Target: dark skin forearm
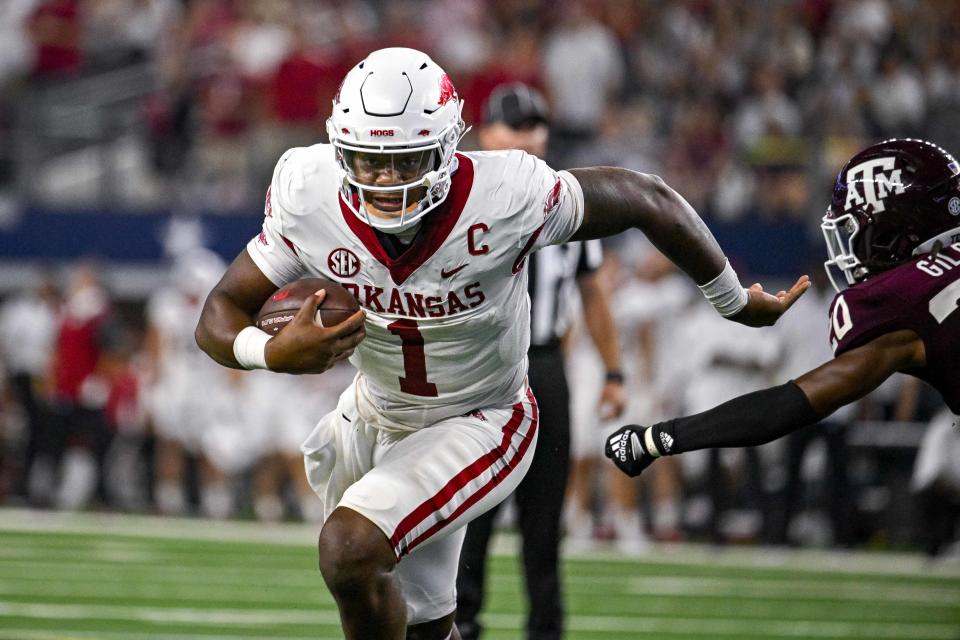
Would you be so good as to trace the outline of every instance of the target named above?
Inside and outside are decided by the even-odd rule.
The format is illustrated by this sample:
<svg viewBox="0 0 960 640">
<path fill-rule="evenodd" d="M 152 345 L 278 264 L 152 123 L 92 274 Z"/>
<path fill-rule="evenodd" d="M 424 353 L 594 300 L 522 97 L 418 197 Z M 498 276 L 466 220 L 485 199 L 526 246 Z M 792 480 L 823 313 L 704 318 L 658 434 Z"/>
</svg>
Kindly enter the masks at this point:
<svg viewBox="0 0 960 640">
<path fill-rule="evenodd" d="M 875 389 L 895 372 L 922 366 L 926 363 L 924 343 L 914 331 L 902 330 L 881 336 L 867 344 L 845 353 L 796 379 L 796 383 L 807 397 L 814 410 L 821 419 L 843 406 L 861 398 Z"/>
<path fill-rule="evenodd" d="M 656 176 L 615 167 L 595 167 L 570 170 L 581 186 L 584 196 L 584 211 L 581 226 L 571 239 L 584 240 L 612 236 L 631 228 L 640 229 L 657 248 L 699 285 L 706 284 L 722 273 L 726 263 L 726 257 L 710 231 L 692 207 L 676 192 Z M 759 282 L 747 289 L 747 305 L 729 319 L 748 326 L 771 326 L 809 287 L 809 279 L 803 275 L 790 289 L 772 295 L 765 293 Z"/>
<path fill-rule="evenodd" d="M 570 170 L 579 182 L 584 194 L 584 221 L 571 240 L 584 240 L 612 236 L 631 228 L 641 229 L 654 245 L 698 284 L 709 282 L 721 272 L 727 259 L 711 233 L 693 208 L 675 191 L 657 176 L 614 167 L 596 167 Z"/>
<path fill-rule="evenodd" d="M 253 324 L 253 318 L 266 300 L 278 288 L 260 270 L 244 249 L 238 256 L 207 298 L 195 334 L 197 345 L 221 365 L 241 369 L 234 356 L 233 347 L 237 334 L 245 328 Z M 327 370 L 337 362 L 349 358 L 355 348 L 365 337 L 364 321 L 365 315 L 362 309 L 340 323 L 331 327 L 318 326 L 314 321 L 317 308 L 324 298 L 325 292 L 319 291 L 306 299 L 292 321 L 266 343 L 264 355 L 268 369 L 288 373 L 320 373 Z"/>
<path fill-rule="evenodd" d="M 244 328 L 253 324 L 255 315 L 265 301 L 277 288 L 256 266 L 246 251 L 241 251 L 221 280 L 210 293 L 204 305 L 195 334 L 196 343 L 213 359 L 222 365 L 233 368 L 242 368 L 237 363 L 233 353 L 233 342 L 239 332 Z"/>
<path fill-rule="evenodd" d="M 800 377 L 794 382 L 740 396 L 699 414 L 666 421 L 652 426 L 654 443 L 664 441 L 663 434 L 668 434 L 671 450 L 662 453 L 678 453 L 708 448 L 756 446 L 770 442 L 825 418 L 839 408 L 863 397 L 896 372 L 925 364 L 925 353 L 922 341 L 913 331 L 904 330 L 888 334 L 841 355 Z M 639 473 L 645 465 L 624 470 L 632 474 Z"/>
</svg>

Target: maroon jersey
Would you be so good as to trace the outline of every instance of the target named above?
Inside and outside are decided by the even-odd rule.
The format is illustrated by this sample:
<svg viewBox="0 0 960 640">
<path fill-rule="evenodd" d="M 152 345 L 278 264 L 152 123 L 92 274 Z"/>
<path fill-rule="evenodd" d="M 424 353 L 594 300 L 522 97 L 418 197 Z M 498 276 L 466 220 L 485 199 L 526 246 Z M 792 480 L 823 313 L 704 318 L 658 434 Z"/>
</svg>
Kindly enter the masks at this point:
<svg viewBox="0 0 960 640">
<path fill-rule="evenodd" d="M 836 356 L 889 333 L 900 330 L 911 330 L 918 334 L 925 344 L 927 366 L 903 371 L 927 382 L 940 392 L 951 411 L 960 416 L 960 307 L 960 243 L 955 243 L 942 250 L 936 258 L 924 255 L 854 285 L 836 296 L 830 308 L 830 341 Z"/>
</svg>

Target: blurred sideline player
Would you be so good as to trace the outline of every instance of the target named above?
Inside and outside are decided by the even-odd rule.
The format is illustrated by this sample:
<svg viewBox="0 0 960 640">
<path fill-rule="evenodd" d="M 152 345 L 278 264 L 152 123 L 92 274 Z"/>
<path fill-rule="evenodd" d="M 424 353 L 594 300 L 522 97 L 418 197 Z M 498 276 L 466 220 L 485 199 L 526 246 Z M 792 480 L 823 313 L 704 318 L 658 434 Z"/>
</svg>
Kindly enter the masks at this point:
<svg viewBox="0 0 960 640">
<path fill-rule="evenodd" d="M 575 283 L 583 300 L 582 308 L 591 339 L 606 367 L 597 373 L 599 393 L 593 397 L 593 412 L 597 410 L 597 398 L 609 418 L 621 415 L 625 401 L 616 327 L 613 323 L 606 296 L 595 275 L 603 257 L 600 240 L 545 247 L 530 259 L 529 291 L 531 302 L 532 331 L 529 352 L 528 384 L 538 400 L 541 427 L 532 464 L 513 494 L 522 542 L 522 559 L 529 611 L 525 636 L 532 640 L 560 640 L 563 630 L 563 613 L 559 561 L 561 518 L 569 466 L 570 436 L 570 396 L 565 375 L 561 341 L 569 325 L 569 300 Z M 549 134 L 545 99 L 534 89 L 519 82 L 498 87 L 490 96 L 484 108 L 484 124 L 478 132 L 479 146 L 485 150 L 519 149 L 539 158 L 545 157 Z M 476 640 L 481 634 L 477 617 L 483 606 L 488 548 L 499 504 L 469 523 L 462 548 L 457 581 L 457 626 L 463 640 Z"/>
<path fill-rule="evenodd" d="M 911 490 L 916 495 L 919 515 L 917 528 L 919 540 L 925 553 L 933 557 L 945 552 L 954 558 L 960 549 L 954 544 L 952 552 L 947 549 L 948 542 L 955 540 L 960 514 L 960 431 L 957 427 L 955 415 L 945 408 L 933 418 L 928 426 L 918 450 L 911 482 Z"/>
<path fill-rule="evenodd" d="M 102 485 L 102 462 L 113 434 L 103 420 L 102 409 L 108 393 L 108 388 L 98 370 L 106 341 L 111 337 L 116 326 L 112 300 L 102 281 L 102 273 L 95 261 L 83 259 L 71 265 L 54 348 L 44 386 L 52 396 L 50 402 L 51 411 L 49 452 L 60 475 L 54 475 L 56 486 L 52 494 L 53 506 L 62 509 L 78 509 L 86 507 Z M 47 491 L 41 488 L 37 495 L 44 495 Z"/>
<path fill-rule="evenodd" d="M 657 177 L 611 167 L 557 171 L 522 151 L 456 153 L 463 132 L 462 104 L 449 77 L 424 52 L 394 47 L 373 52 L 348 72 L 334 101 L 328 132 L 331 144 L 291 149 L 280 158 L 269 190 L 262 232 L 240 253 L 207 299 L 196 333 L 198 344 L 216 361 L 231 368 L 263 368 L 290 373 L 320 373 L 348 357 L 360 372 L 333 412 L 323 418 L 303 446 L 310 482 L 324 501 L 325 519 L 318 540 L 320 572 L 337 603 L 346 639 L 455 639 L 455 581 L 464 525 L 511 494 L 529 468 L 537 437 L 538 409 L 526 382 L 530 322 L 526 262 L 531 253 L 547 245 L 608 236 L 636 226 L 698 283 L 721 313 L 750 326 L 772 324 L 806 288 L 805 278 L 778 297 L 742 287 L 714 238 L 690 206 Z M 333 328 L 313 323 L 323 292 L 308 298 L 295 318 L 273 337 L 253 326 L 253 316 L 277 287 L 307 274 L 334 278 L 354 292 L 364 309 Z"/>
<path fill-rule="evenodd" d="M 668 359 L 664 348 L 669 333 L 676 328 L 675 314 L 689 302 L 690 287 L 684 278 L 674 276 L 673 264 L 643 241 L 635 242 L 628 236 L 627 241 L 607 254 L 597 279 L 608 292 L 619 335 L 626 386 L 630 390 L 626 407 L 627 415 L 648 419 L 652 416 L 665 415 L 663 404 L 667 394 L 662 384 L 664 364 Z M 571 415 L 573 464 L 565 516 L 568 548 L 589 549 L 594 545 L 595 526 L 594 511 L 611 526 L 617 551 L 633 555 L 643 553 L 649 544 L 641 515 L 637 482 L 597 462 L 603 457 L 603 448 L 598 446 L 597 434 L 603 429 L 608 433 L 615 428 L 596 409 L 603 373 L 603 364 L 584 338 L 583 327 L 578 322 L 571 331 L 566 362 L 572 397 Z M 674 539 L 679 523 L 677 475 L 664 467 L 653 480 L 654 522 L 660 524 L 659 532 L 669 539 Z M 603 504 L 593 507 L 596 484 L 602 487 Z"/>
<path fill-rule="evenodd" d="M 846 439 L 849 424 L 856 418 L 858 402 L 840 408 L 829 417 L 810 427 L 793 432 L 785 440 L 784 466 L 786 475 L 782 499 L 778 500 L 778 512 L 770 530 L 772 544 L 779 544 L 827 541 L 847 547 L 852 541 L 853 522 L 850 517 L 850 495 L 847 474 L 848 453 Z M 827 340 L 810 341 L 811 327 L 817 327 L 828 315 L 834 292 L 824 271 L 811 273 L 811 287 L 776 327 L 783 341 L 783 359 L 777 379 L 792 379 L 817 366 L 833 355 Z M 826 459 L 824 482 L 823 504 L 829 517 L 829 522 L 804 509 L 804 478 L 803 467 L 805 454 L 817 440 L 823 442 Z M 904 415 L 897 420 L 911 420 L 913 415 Z"/>
<path fill-rule="evenodd" d="M 12 484 L 13 492 L 23 495 L 32 504 L 43 504 L 48 501 L 53 485 L 56 454 L 51 445 L 58 439 L 52 432 L 47 399 L 42 392 L 44 377 L 50 365 L 58 330 L 61 298 L 53 273 L 40 272 L 33 286 L 6 299 L 0 305 L 0 359 L 10 378 L 10 390 L 13 400 L 20 408 L 26 421 L 26 433 L 22 451 L 4 459 L 0 476 Z"/>
<path fill-rule="evenodd" d="M 680 405 L 682 412 L 699 412 L 742 394 L 758 390 L 774 382 L 778 365 L 783 356 L 779 331 L 753 332 L 742 326 L 724 322 L 699 306 L 688 310 L 675 338 L 684 349 L 678 353 L 672 373 L 672 387 L 680 390 Z M 762 531 L 772 503 L 765 496 L 762 470 L 765 462 L 777 462 L 779 444 L 762 450 L 751 448 L 693 453 L 678 460 L 685 486 L 689 489 L 685 524 L 692 528 L 705 526 L 711 541 L 721 545 L 729 540 L 754 540 Z"/>
<path fill-rule="evenodd" d="M 253 477 L 254 511 L 259 520 L 279 520 L 285 513 L 282 491 L 285 482 L 290 482 L 301 518 L 310 522 L 322 522 L 322 503 L 314 492 L 304 473 L 304 459 L 299 447 L 316 425 L 317 417 L 324 415 L 336 408 L 339 396 L 351 383 L 357 371 L 346 362 L 341 362 L 321 376 L 268 376 L 272 382 L 274 398 L 268 431 L 270 435 Z"/>
<path fill-rule="evenodd" d="M 955 373 L 960 354 L 960 167 L 950 154 L 934 144 L 922 140 L 894 139 L 873 145 L 856 154 L 839 173 L 822 227 L 830 257 L 824 265 L 838 293 L 831 306 L 829 338 L 835 358 L 783 385 L 745 395 L 697 415 L 665 421 L 649 427 L 628 424 L 607 440 L 606 453 L 625 474 L 637 475 L 658 457 L 711 447 L 751 446 L 768 442 L 823 419 L 841 407 L 866 395 L 895 373 L 902 372 L 922 379 L 939 391 L 954 417 L 954 428 L 960 428 L 960 378 Z M 849 287 L 841 291 L 831 269 L 841 270 Z"/>
<path fill-rule="evenodd" d="M 145 338 L 146 370 L 145 403 L 156 440 L 154 497 L 157 509 L 163 514 L 178 515 L 186 514 L 186 463 L 188 454 L 199 454 L 200 441 L 205 425 L 202 418 L 208 391 L 216 385 L 223 372 L 197 349 L 193 334 L 195 323 L 199 318 L 204 298 L 225 271 L 226 265 L 218 255 L 207 249 L 197 247 L 183 251 L 174 261 L 169 284 L 159 289 L 150 296 L 146 305 L 147 330 Z M 209 494 L 201 503 L 211 505 L 218 500 Z"/>
</svg>

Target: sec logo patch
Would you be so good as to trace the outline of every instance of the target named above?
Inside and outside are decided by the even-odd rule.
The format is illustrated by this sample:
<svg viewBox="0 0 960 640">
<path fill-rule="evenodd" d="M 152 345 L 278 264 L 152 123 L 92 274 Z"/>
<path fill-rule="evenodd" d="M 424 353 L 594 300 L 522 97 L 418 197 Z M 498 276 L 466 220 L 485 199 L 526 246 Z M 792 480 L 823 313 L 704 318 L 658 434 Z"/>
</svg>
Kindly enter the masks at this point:
<svg viewBox="0 0 960 640">
<path fill-rule="evenodd" d="M 956 216 L 960 216 L 960 198 L 955 196 L 951 198 L 948 202 L 948 210 L 950 214 Z"/>
<path fill-rule="evenodd" d="M 352 277 L 357 274 L 360 268 L 360 260 L 353 252 L 348 249 L 340 247 L 334 250 L 329 254 L 327 263 L 329 268 L 336 276 L 344 278 Z"/>
</svg>

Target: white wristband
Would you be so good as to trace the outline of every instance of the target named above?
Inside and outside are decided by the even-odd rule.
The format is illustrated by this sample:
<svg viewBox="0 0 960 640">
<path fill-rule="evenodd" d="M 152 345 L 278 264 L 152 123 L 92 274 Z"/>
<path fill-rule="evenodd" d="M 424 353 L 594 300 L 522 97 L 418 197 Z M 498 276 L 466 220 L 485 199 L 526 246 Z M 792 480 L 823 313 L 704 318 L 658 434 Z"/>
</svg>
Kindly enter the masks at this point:
<svg viewBox="0 0 960 640">
<path fill-rule="evenodd" d="M 661 455 L 658 448 L 657 448 L 653 438 L 653 428 L 647 427 L 644 433 L 644 438 L 645 444 L 648 454 L 654 457 L 660 457 Z"/>
<path fill-rule="evenodd" d="M 268 369 L 265 354 L 266 343 L 273 337 L 254 326 L 248 326 L 239 332 L 233 343 L 233 352 L 237 363 L 246 369 Z"/>
<path fill-rule="evenodd" d="M 697 285 L 706 298 L 717 310 L 724 317 L 729 317 L 739 312 L 748 304 L 748 293 L 741 285 L 736 273 L 727 260 L 725 267 L 717 277 L 703 285 Z"/>
</svg>

